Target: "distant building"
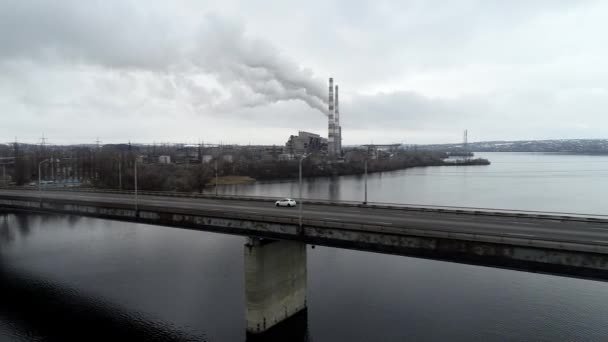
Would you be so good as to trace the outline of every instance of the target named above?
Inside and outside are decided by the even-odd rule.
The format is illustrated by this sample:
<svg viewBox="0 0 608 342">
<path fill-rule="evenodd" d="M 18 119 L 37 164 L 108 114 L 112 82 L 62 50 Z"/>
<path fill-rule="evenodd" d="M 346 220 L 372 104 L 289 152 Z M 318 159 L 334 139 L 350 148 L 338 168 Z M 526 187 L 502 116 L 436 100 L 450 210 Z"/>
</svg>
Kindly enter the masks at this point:
<svg viewBox="0 0 608 342">
<path fill-rule="evenodd" d="M 283 146 L 279 146 L 274 145 L 270 146 L 266 146 L 263 151 L 262 158 L 262 160 L 267 161 L 271 161 L 279 159 L 279 156 L 285 152 Z"/>
<path fill-rule="evenodd" d="M 367 151 L 363 150 L 350 150 L 352 151 L 347 151 L 344 156 L 345 161 L 349 162 L 353 162 L 357 163 L 362 162 L 370 157 Z"/>
<path fill-rule="evenodd" d="M 227 154 L 222 156 L 223 160 L 226 162 L 232 163 L 234 158 L 233 159 L 233 155 L 229 154 Z"/>
<path fill-rule="evenodd" d="M 173 162 L 177 164 L 196 164 L 201 162 L 200 157 L 200 150 L 198 146 L 194 145 L 184 145 L 184 146 L 177 148 L 174 157 L 175 160 Z"/>
<path fill-rule="evenodd" d="M 286 144 L 285 152 L 291 154 L 295 154 L 297 155 L 307 153 L 320 152 L 327 149 L 327 139 L 322 137 L 319 135 L 314 133 L 299 131 L 297 136 L 291 135 L 289 139 Z"/>
<path fill-rule="evenodd" d="M 212 161 L 213 160 L 213 156 L 208 154 L 204 154 L 206 155 L 202 155 L 202 162 L 204 163 L 208 163 Z"/>
<path fill-rule="evenodd" d="M 295 155 L 293 154 L 285 153 L 283 154 L 279 154 L 278 156 L 278 160 L 283 161 L 291 160 L 295 159 Z"/>
<path fill-rule="evenodd" d="M 161 164 L 170 164 L 171 162 L 171 157 L 168 155 L 162 155 L 158 157 L 158 162 Z"/>
</svg>

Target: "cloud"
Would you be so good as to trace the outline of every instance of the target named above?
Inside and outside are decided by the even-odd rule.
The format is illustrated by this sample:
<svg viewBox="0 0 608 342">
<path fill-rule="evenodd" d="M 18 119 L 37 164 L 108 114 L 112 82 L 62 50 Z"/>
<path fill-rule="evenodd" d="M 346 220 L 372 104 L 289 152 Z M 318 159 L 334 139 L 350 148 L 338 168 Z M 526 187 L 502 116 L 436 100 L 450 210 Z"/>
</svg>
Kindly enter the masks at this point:
<svg viewBox="0 0 608 342">
<path fill-rule="evenodd" d="M 0 1 L 0 138 L 12 140 L 15 135 L 35 141 L 44 132 L 52 138 L 77 139 L 154 140 L 157 135 L 176 142 L 186 137 L 237 142 L 280 143 L 301 128 L 325 134 L 327 127 L 325 116 L 326 76 L 334 76 L 341 88 L 341 117 L 346 144 L 376 141 L 440 142 L 461 140 L 462 129 L 468 128 L 472 140 L 596 137 L 605 137 L 608 121 L 603 112 L 607 106 L 608 48 L 600 42 L 607 26 L 608 4 L 596 1 L 492 1 L 464 0 L 457 3 L 409 0 L 288 2 L 269 0 L 263 3 L 238 0 L 210 1 L 109 1 L 86 3 L 77 0 L 39 1 Z"/>
</svg>

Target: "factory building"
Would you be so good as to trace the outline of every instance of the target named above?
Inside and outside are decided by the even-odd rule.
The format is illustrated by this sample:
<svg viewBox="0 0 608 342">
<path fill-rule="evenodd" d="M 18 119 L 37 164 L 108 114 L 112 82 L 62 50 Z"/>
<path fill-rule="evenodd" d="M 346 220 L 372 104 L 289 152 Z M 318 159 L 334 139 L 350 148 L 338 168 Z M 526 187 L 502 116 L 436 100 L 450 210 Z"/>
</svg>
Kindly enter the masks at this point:
<svg viewBox="0 0 608 342">
<path fill-rule="evenodd" d="M 325 149 L 328 143 L 327 139 L 324 138 L 317 134 L 312 133 L 303 131 L 299 131 L 297 135 L 291 135 L 289 139 L 286 144 L 286 152 L 293 155 L 299 155 L 317 152 L 319 152 Z"/>
<path fill-rule="evenodd" d="M 292 155 L 300 155 L 310 153 L 325 151 L 331 159 L 342 159 L 343 155 L 342 144 L 342 133 L 340 121 L 339 92 L 338 84 L 334 86 L 333 78 L 329 78 L 328 97 L 328 110 L 327 114 L 328 120 L 328 135 L 326 139 L 314 133 L 299 131 L 298 136 L 292 134 L 286 144 L 285 153 Z"/>
</svg>

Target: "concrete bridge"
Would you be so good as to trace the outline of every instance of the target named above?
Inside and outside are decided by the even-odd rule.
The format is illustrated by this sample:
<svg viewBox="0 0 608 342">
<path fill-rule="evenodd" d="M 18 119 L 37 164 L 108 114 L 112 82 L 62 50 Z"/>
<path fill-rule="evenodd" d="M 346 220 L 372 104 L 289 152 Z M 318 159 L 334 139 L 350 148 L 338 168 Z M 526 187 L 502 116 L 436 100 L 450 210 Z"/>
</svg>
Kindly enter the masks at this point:
<svg viewBox="0 0 608 342">
<path fill-rule="evenodd" d="M 136 206 L 132 195 L 121 192 L 42 191 L 0 189 L 0 210 L 19 210 L 87 216 L 241 235 L 249 237 L 244 249 L 247 308 L 247 331 L 253 333 L 262 332 L 306 308 L 306 244 L 340 247 L 463 263 L 602 280 L 608 279 L 608 217 L 584 215 L 481 209 L 375 204 L 364 205 L 352 202 L 306 201 L 303 208 L 301 226 L 297 208 L 274 208 L 273 199 L 237 197 L 200 196 L 165 193 L 140 194 Z"/>
</svg>

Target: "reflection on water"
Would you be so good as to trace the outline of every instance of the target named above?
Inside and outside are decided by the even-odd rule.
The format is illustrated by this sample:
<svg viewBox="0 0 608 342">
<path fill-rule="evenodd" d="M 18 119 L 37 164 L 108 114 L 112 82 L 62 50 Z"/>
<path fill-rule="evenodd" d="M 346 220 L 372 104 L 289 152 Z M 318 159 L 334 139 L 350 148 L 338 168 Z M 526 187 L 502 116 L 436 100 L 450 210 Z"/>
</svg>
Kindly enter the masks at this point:
<svg viewBox="0 0 608 342">
<path fill-rule="evenodd" d="M 116 341 L 120 340 L 137 341 L 206 341 L 205 335 L 194 336 L 176 329 L 167 323 L 149 318 L 139 313 L 126 310 L 117 305 L 97 297 L 87 296 L 81 291 L 57 285 L 32 275 L 26 275 L 2 263 L 0 269 L 0 318 L 6 325 L 12 327 L 9 331 L 12 339 L 25 341 L 34 340 L 85 340 Z"/>
<path fill-rule="evenodd" d="M 0 340 L 64 340 L 78 335 L 83 341 L 98 338 L 106 340 L 135 340 L 286 341 L 361 341 L 444 340 L 459 341 L 546 340 L 570 340 L 601 341 L 608 333 L 608 302 L 599 299 L 608 298 L 608 287 L 606 283 L 387 255 L 322 247 L 308 248 L 308 310 L 292 322 L 262 337 L 245 336 L 243 237 L 95 219 L 48 215 L 0 214 L 0 228 L 11 237 L 0 243 Z"/>
<path fill-rule="evenodd" d="M 62 340 L 79 338 L 89 340 L 224 340 L 283 341 L 286 335 L 291 341 L 308 341 L 307 312 L 302 313 L 268 333 L 257 336 L 245 336 L 242 237 L 197 232 L 72 216 L 0 213 L 1 240 L 0 245 L 0 335 L 15 340 L 49 339 Z"/>
<path fill-rule="evenodd" d="M 311 341 L 308 330 L 308 310 L 304 309 L 289 319 L 275 326 L 264 333 L 260 334 L 247 334 L 247 342 L 278 342 L 282 341 L 305 342 Z"/>
</svg>

